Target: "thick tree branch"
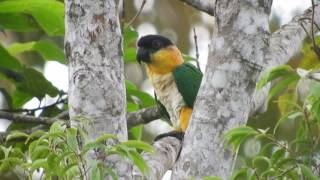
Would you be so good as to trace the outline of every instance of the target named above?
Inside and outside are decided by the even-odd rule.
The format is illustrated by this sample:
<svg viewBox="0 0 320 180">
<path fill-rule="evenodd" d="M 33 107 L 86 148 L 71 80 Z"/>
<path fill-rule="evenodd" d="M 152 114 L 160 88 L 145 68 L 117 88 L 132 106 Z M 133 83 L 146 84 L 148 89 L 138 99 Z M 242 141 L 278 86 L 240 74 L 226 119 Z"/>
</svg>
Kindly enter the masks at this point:
<svg viewBox="0 0 320 180">
<path fill-rule="evenodd" d="M 180 0 L 180 1 L 185 3 L 191 6 L 200 11 L 202 11 L 208 13 L 210 15 L 214 15 L 215 11 L 215 4 L 216 0 Z"/>
<path fill-rule="evenodd" d="M 151 108 L 145 108 L 138 111 L 134 112 L 127 113 L 127 125 L 128 127 L 132 127 L 141 124 L 146 124 L 154 120 L 162 118 L 161 117 L 161 115 L 157 107 L 153 107 Z"/>
<path fill-rule="evenodd" d="M 269 41 L 269 51 L 266 55 L 265 65 L 262 67 L 266 70 L 272 67 L 280 65 L 285 64 L 290 60 L 290 58 L 299 52 L 303 44 L 303 40 L 310 34 L 312 27 L 311 18 L 312 20 L 312 6 L 301 15 L 298 15 L 293 18 L 292 21 L 282 27 L 271 35 Z M 269 91 L 270 85 L 260 90 L 255 92 L 253 99 L 252 107 L 250 113 L 251 115 L 259 113 L 266 111 L 267 107 L 266 100 L 267 102 L 267 96 Z M 320 24 L 320 6 L 318 3 L 314 8 L 315 11 L 314 16 L 314 24 Z M 320 29 L 313 29 L 318 31 Z M 307 35 L 306 30 L 308 33 Z"/>
<path fill-rule="evenodd" d="M 180 152 L 181 146 L 181 141 L 176 138 L 172 137 L 166 137 L 154 142 L 153 146 L 155 150 L 155 154 L 149 153 L 143 153 L 143 157 L 146 161 L 150 169 L 149 173 L 145 179 L 152 180 L 156 180 L 161 179 L 166 172 L 168 170 L 172 169 L 173 166 L 177 159 Z M 143 179 L 142 175 L 136 167 L 134 167 L 133 174 L 133 179 Z"/>
<path fill-rule="evenodd" d="M 298 15 L 294 17 L 292 21 L 285 25 L 284 25 L 278 30 L 271 35 L 269 44 L 270 48 L 270 53 L 267 55 L 266 68 L 287 63 L 293 55 L 300 51 L 301 47 L 302 47 L 303 41 L 307 36 L 307 34 L 303 28 L 303 27 L 309 32 L 311 32 L 312 22 L 311 24 L 312 14 L 312 7 L 308 8 L 302 15 Z M 314 15 L 314 23 L 320 24 L 320 5 L 316 3 L 314 10 L 315 10 Z"/>
</svg>

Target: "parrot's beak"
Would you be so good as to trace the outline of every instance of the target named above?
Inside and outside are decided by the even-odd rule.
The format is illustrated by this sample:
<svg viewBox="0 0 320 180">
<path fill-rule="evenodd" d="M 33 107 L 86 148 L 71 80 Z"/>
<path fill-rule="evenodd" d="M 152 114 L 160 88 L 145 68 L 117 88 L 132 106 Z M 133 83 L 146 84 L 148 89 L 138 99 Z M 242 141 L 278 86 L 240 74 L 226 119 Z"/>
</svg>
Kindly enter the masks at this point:
<svg viewBox="0 0 320 180">
<path fill-rule="evenodd" d="M 142 47 L 139 47 L 137 53 L 137 57 L 136 57 L 139 64 L 141 64 L 141 62 L 149 63 L 151 62 L 150 57 L 149 51 L 146 49 Z"/>
</svg>

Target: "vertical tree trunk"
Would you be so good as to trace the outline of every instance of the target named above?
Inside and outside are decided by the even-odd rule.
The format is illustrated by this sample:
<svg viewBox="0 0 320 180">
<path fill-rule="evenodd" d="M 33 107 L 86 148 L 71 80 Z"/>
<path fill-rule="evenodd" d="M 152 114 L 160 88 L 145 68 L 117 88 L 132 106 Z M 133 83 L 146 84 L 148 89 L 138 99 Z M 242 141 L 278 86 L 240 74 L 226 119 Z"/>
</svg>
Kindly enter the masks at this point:
<svg viewBox="0 0 320 180">
<path fill-rule="evenodd" d="M 192 120 L 186 133 L 182 151 L 180 157 L 173 170 L 173 174 L 172 179 L 187 179 L 191 177 L 199 178 L 211 175 L 219 176 L 224 179 L 228 179 L 232 172 L 235 155 L 229 149 L 225 149 L 223 145 L 222 136 L 225 132 L 235 127 L 246 123 L 249 115 L 251 105 L 251 101 L 255 88 L 256 80 L 262 69 L 268 47 L 264 40 L 268 35 L 268 20 L 272 1 L 266 0 L 262 1 L 242 0 L 229 0 L 227 1 L 216 1 L 215 6 L 218 32 L 213 35 L 205 74 L 200 88 L 192 117 Z"/>
<path fill-rule="evenodd" d="M 118 14 L 118 0 L 65 0 L 65 22 L 66 26 L 65 45 L 66 55 L 69 61 L 69 107 L 71 119 L 79 115 L 85 116 L 86 118 L 90 119 L 92 126 L 86 127 L 89 133 L 89 139 L 94 139 L 98 136 L 105 133 L 116 134 L 122 142 L 127 140 L 127 135 L 126 116 L 125 112 L 126 108 L 126 97 L 125 92 L 122 53 L 122 39 Z M 126 179 L 128 170 L 133 167 L 121 161 L 119 157 L 111 157 L 107 160 L 116 170 L 120 178 Z"/>
</svg>

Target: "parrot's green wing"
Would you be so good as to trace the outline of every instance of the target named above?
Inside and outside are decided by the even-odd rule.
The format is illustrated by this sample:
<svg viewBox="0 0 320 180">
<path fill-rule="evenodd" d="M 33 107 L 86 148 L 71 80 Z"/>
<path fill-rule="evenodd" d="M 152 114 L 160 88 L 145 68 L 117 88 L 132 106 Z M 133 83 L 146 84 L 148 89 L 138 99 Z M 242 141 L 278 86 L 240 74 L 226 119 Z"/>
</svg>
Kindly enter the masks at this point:
<svg viewBox="0 0 320 180">
<path fill-rule="evenodd" d="M 158 110 L 159 109 L 162 119 L 167 122 L 170 126 L 172 126 L 172 122 L 170 120 L 170 116 L 165 107 L 157 98 L 156 93 L 154 93 L 155 99 L 157 106 Z"/>
<path fill-rule="evenodd" d="M 189 63 L 184 63 L 184 64 L 177 66 L 177 67 L 173 72 L 173 74 L 178 90 L 181 94 L 187 106 L 192 107 L 193 107 L 198 91 L 199 90 L 203 74 L 202 73 L 198 68 L 193 65 Z"/>
</svg>

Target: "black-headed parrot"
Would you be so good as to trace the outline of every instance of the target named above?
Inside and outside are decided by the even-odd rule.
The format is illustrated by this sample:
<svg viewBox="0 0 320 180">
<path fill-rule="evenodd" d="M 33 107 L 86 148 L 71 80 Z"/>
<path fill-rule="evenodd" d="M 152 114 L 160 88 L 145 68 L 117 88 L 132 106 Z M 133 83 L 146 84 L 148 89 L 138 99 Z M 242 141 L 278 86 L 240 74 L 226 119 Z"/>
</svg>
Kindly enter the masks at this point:
<svg viewBox="0 0 320 180">
<path fill-rule="evenodd" d="M 174 127 L 175 131 L 158 136 L 156 140 L 166 136 L 173 136 L 182 139 L 183 135 L 187 128 L 192 112 L 194 104 L 201 82 L 203 76 L 200 70 L 192 64 L 185 62 L 179 49 L 166 37 L 159 35 L 147 35 L 140 38 L 137 44 L 138 48 L 137 53 L 137 59 L 139 63 L 144 62 L 146 66 L 148 77 L 153 85 L 158 106 L 165 117 L 169 115 L 171 123 Z"/>
</svg>

